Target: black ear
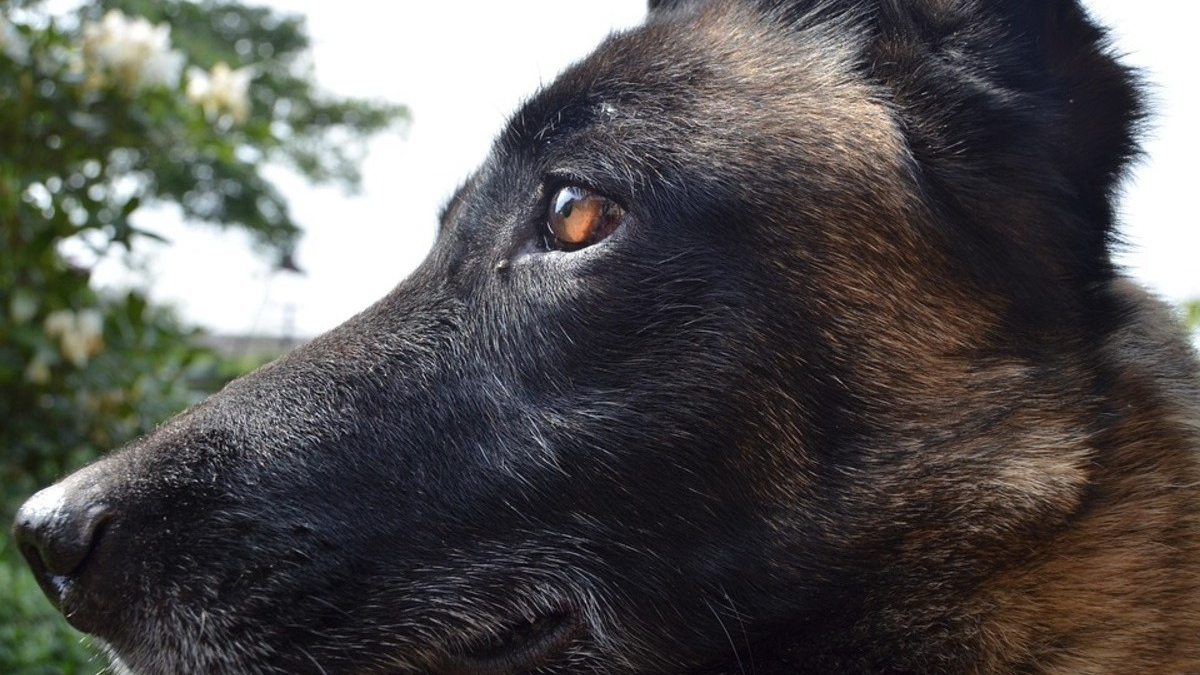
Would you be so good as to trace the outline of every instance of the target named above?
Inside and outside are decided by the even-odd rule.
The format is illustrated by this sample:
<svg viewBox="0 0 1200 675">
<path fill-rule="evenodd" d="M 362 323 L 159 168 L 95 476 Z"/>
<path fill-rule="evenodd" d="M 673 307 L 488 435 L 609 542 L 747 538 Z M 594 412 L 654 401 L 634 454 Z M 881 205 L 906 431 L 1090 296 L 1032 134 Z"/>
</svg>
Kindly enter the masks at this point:
<svg viewBox="0 0 1200 675">
<path fill-rule="evenodd" d="M 1050 317 L 1064 310 L 1060 303 L 1045 297 L 1047 289 L 1067 287 L 1082 295 L 1113 275 L 1108 249 L 1114 235 L 1113 194 L 1137 148 L 1136 135 L 1144 111 L 1133 71 L 1115 61 L 1105 35 L 1075 0 L 878 0 L 874 23 L 877 33 L 867 67 L 892 93 L 925 188 L 953 224 L 947 235 L 961 251 L 959 259 L 973 260 L 991 284 L 1000 284 L 1028 311 Z"/>
<path fill-rule="evenodd" d="M 1131 70 L 1116 61 L 1106 35 L 1089 18 L 1076 1 L 1058 0 L 1045 9 L 1041 33 L 1044 37 L 1041 45 L 1048 68 L 1048 81 L 1057 91 L 1059 99 L 1056 103 L 1065 111 L 1062 123 L 1066 130 L 1066 139 L 1059 158 L 1063 171 L 1107 225 L 1111 225 L 1112 215 L 1109 208 L 1114 192 L 1130 161 L 1138 152 L 1137 137 L 1145 112 L 1135 78 Z"/>
</svg>

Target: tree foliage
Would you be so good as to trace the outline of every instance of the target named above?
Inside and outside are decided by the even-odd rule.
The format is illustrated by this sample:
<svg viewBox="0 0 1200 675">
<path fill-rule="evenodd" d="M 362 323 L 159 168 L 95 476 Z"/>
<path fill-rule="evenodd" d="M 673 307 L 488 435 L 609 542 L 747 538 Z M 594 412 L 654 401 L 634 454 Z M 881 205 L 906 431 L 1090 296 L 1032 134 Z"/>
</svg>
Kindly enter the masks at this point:
<svg viewBox="0 0 1200 675">
<path fill-rule="evenodd" d="M 1200 330 L 1200 300 L 1193 300 L 1183 304 L 1182 309 L 1184 324 L 1190 329 L 1194 331 Z"/>
<path fill-rule="evenodd" d="M 154 234 L 138 228 L 137 212 L 153 204 L 176 207 L 189 222 L 245 231 L 262 253 L 289 267 L 300 232 L 283 196 L 262 170 L 268 164 L 287 166 L 314 182 L 331 182 L 354 190 L 366 139 L 401 122 L 407 113 L 400 106 L 334 97 L 319 90 L 313 82 L 304 19 L 260 7 L 210 0 L 102 0 L 56 14 L 38 1 L 0 0 L 0 421 L 0 517 L 7 523 L 20 499 L 74 467 L 147 430 L 173 412 L 198 400 L 228 374 L 216 355 L 197 345 L 194 332 L 167 309 L 151 305 L 142 290 L 114 292 L 96 288 L 90 276 L 96 261 Z M 37 589 L 18 569 L 8 543 L 0 538 L 0 673 L 87 672 L 77 645 L 39 627 L 53 621 L 48 603 L 26 597 Z"/>
</svg>

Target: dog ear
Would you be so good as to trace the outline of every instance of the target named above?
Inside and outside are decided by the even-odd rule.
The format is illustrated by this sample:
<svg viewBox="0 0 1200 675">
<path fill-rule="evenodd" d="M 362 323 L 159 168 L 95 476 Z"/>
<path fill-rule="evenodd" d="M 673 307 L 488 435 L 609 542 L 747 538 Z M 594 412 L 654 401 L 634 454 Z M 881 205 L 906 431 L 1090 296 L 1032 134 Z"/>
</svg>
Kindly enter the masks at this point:
<svg viewBox="0 0 1200 675">
<path fill-rule="evenodd" d="M 1044 11 L 1041 27 L 1041 44 L 1048 67 L 1050 84 L 1057 88 L 1059 99 L 1056 103 L 1065 111 L 1061 123 L 1067 131 L 1060 158 L 1064 172 L 1081 193 L 1093 192 L 1092 199 L 1107 206 L 1130 161 L 1138 152 L 1137 133 L 1145 116 L 1145 111 L 1133 72 L 1115 60 L 1112 47 L 1103 31 L 1095 25 L 1076 1 L 1054 0 Z"/>
<path fill-rule="evenodd" d="M 1115 59 L 1107 35 L 1090 17 L 1077 0 L 1008 0 L 999 3 L 1017 38 L 1022 39 L 1031 52 L 1025 59 L 1034 68 L 1045 72 L 1037 85 L 1041 90 L 1042 104 L 1058 124 L 1061 143 L 1056 149 L 1060 168 L 1076 189 L 1083 193 L 1093 192 L 1092 198 L 1107 203 L 1131 158 L 1137 153 L 1136 133 L 1144 116 L 1144 110 L 1134 74 Z"/>
<path fill-rule="evenodd" d="M 1076 290 L 1098 286 L 1114 274 L 1108 252 L 1114 236 L 1114 193 L 1137 149 L 1136 135 L 1144 112 L 1134 73 L 1115 60 L 1105 34 L 1075 0 L 879 0 L 874 28 L 877 36 L 866 66 L 892 93 L 922 179 L 942 210 L 954 216 L 953 234 L 967 259 L 977 259 L 981 250 L 993 259 L 980 266 L 995 276 L 1015 278 L 1014 261 L 1028 266 L 1026 287 L 1011 289 L 1034 305 L 1047 288 L 1068 280 Z M 1063 310 L 1052 303 L 1042 303 L 1047 317 Z"/>
</svg>

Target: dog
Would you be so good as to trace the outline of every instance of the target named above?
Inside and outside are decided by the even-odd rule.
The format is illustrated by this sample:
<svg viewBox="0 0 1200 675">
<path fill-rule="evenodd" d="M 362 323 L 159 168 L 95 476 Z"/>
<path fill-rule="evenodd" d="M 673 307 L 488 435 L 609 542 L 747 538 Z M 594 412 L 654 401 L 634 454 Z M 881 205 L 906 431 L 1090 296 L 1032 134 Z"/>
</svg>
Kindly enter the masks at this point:
<svg viewBox="0 0 1200 675">
<path fill-rule="evenodd" d="M 33 496 L 16 517 L 15 537 L 52 602 L 109 650 L 114 672 L 127 675 L 429 675 L 1200 674 L 1200 379 L 1192 350 L 1168 310 L 1113 266 L 1114 195 L 1133 156 L 1145 110 L 1138 82 L 1076 0 L 652 0 L 644 26 L 614 35 L 529 100 L 500 133 L 490 156 L 447 203 L 430 257 L 389 295 L 356 317 L 169 421 L 155 432 Z"/>
</svg>

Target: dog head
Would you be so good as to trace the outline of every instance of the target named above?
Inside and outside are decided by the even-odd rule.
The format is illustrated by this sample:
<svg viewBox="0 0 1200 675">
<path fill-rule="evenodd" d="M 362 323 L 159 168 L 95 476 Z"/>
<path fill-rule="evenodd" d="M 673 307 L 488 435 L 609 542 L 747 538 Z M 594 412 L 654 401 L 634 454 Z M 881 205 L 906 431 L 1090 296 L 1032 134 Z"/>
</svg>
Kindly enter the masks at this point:
<svg viewBox="0 0 1200 675">
<path fill-rule="evenodd" d="M 1101 34 L 1072 0 L 839 0 L 655 2 L 645 26 L 613 37 L 522 106 L 499 136 L 490 156 L 449 201 L 429 259 L 389 295 L 351 321 L 227 388 L 150 435 L 36 495 L 18 516 L 17 537 L 49 595 L 75 625 L 100 637 L 123 673 L 366 673 L 673 672 L 731 664 L 754 645 L 774 643 L 801 655 L 868 613 L 915 597 L 944 598 L 1018 559 L 1079 506 L 1086 477 L 1088 424 L 1075 411 L 1089 411 L 1088 377 L 1076 363 L 1081 343 L 1116 320 L 1109 282 L 1110 194 L 1130 153 L 1138 109 L 1129 74 L 1108 57 Z"/>
</svg>

